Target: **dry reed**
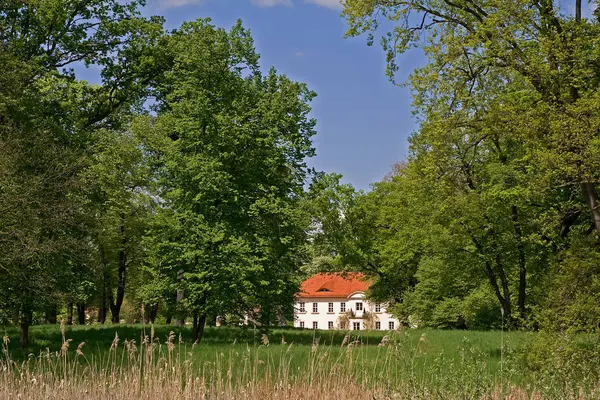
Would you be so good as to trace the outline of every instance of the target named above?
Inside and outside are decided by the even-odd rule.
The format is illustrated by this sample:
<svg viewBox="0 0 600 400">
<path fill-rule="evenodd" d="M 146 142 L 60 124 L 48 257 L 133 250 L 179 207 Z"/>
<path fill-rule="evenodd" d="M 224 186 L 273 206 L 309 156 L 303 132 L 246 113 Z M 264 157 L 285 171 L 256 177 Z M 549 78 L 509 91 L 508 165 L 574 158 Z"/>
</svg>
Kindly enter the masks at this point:
<svg viewBox="0 0 600 400">
<path fill-rule="evenodd" d="M 83 349 L 85 342 L 80 343 L 74 351 L 68 349 L 72 339 L 67 339 L 62 328 L 62 348 L 56 352 L 46 351 L 37 356 L 31 355 L 29 360 L 19 363 L 10 359 L 8 352 L 8 337 L 3 337 L 3 357 L 0 361 L 0 399 L 128 400 L 139 399 L 213 399 L 217 400 L 250 399 L 298 400 L 303 399 L 376 400 L 391 399 L 450 399 L 477 398 L 481 399 L 540 400 L 546 398 L 539 393 L 513 388 L 503 392 L 496 386 L 477 396 L 466 396 L 458 384 L 454 389 L 441 391 L 417 385 L 409 380 L 398 379 L 393 372 L 393 351 L 390 337 L 381 341 L 381 353 L 376 362 L 385 367 L 378 373 L 353 368 L 361 343 L 349 337 L 344 339 L 344 350 L 334 357 L 332 353 L 333 348 L 321 346 L 318 340 L 314 340 L 307 366 L 298 373 L 291 373 L 292 344 L 268 351 L 269 357 L 280 357 L 277 361 L 252 358 L 249 346 L 244 354 L 234 351 L 227 355 L 219 354 L 214 363 L 194 364 L 192 357 L 196 342 L 188 349 L 180 336 L 178 342 L 172 331 L 163 343 L 151 332 L 150 337 L 143 332 L 139 340 L 122 340 L 116 334 L 108 353 L 100 360 L 88 360 Z M 266 335 L 262 337 L 262 346 L 267 347 L 270 341 Z M 564 397 L 575 399 L 581 397 L 569 394 Z M 426 341 L 422 337 L 418 344 L 422 344 Z"/>
</svg>

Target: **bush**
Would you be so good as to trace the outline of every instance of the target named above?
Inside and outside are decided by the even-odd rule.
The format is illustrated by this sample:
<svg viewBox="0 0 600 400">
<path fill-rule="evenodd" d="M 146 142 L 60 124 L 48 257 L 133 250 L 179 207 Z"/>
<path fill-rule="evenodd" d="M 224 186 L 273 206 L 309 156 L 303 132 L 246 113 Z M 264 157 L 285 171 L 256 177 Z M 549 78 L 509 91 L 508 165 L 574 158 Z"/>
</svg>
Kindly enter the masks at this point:
<svg viewBox="0 0 600 400">
<path fill-rule="evenodd" d="M 456 298 L 450 298 L 444 300 L 436 306 L 433 312 L 431 322 L 432 325 L 438 328 L 445 329 L 462 329 L 466 328 L 465 320 L 462 314 L 462 303 L 460 299 Z"/>
<path fill-rule="evenodd" d="M 465 321 L 466 327 L 473 330 L 502 329 L 502 317 L 497 300 L 489 288 L 489 285 L 485 285 L 474 291 L 462 300 L 462 315 Z"/>
<path fill-rule="evenodd" d="M 600 250 L 595 239 L 591 237 L 574 241 L 569 249 L 560 255 L 555 272 L 550 281 L 546 300 L 542 307 L 544 311 L 538 315 L 539 325 L 548 331 L 563 332 L 568 334 L 575 333 L 591 332 L 597 330 L 600 319 Z"/>
<path fill-rule="evenodd" d="M 598 332 L 583 334 L 563 334 L 548 332 L 530 333 L 525 346 L 520 347 L 519 358 L 525 369 L 535 376 L 538 385 L 557 388 L 561 387 L 574 391 L 594 391 L 600 379 L 600 336 Z M 577 382 L 576 388 L 572 383 Z"/>
</svg>

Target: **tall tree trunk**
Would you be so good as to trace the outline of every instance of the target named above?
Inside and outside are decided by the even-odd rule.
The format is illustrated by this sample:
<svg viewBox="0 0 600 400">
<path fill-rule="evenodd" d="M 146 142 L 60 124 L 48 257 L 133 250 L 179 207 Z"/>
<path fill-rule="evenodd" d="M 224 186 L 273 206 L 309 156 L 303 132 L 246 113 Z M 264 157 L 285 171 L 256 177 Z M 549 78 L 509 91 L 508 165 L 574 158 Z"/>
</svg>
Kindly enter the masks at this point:
<svg viewBox="0 0 600 400">
<path fill-rule="evenodd" d="M 56 324 L 57 322 L 57 306 L 56 304 L 52 304 L 46 309 L 45 314 L 45 322 L 48 324 Z"/>
<path fill-rule="evenodd" d="M 184 290 L 180 288 L 180 289 L 177 290 L 176 303 L 176 308 L 180 308 L 180 304 L 179 304 L 184 298 Z M 184 326 L 185 324 L 185 320 L 183 319 L 177 318 L 175 322 L 176 327 L 177 326 Z M 183 278 L 183 275 L 184 271 L 180 269 L 177 273 L 177 279 L 181 282 Z"/>
<path fill-rule="evenodd" d="M 192 339 L 194 342 L 198 341 L 198 342 L 202 340 L 206 323 L 207 318 L 207 314 L 204 310 L 199 317 L 197 310 L 194 314 L 193 336 Z M 200 303 L 200 308 L 205 310 L 207 299 L 207 292 L 205 291 L 202 296 Z"/>
<path fill-rule="evenodd" d="M 107 286 L 108 273 L 105 262 L 103 249 L 100 252 L 101 257 L 101 261 L 103 268 L 102 281 L 101 298 L 101 302 L 99 310 L 98 322 L 102 324 L 106 322 L 108 312 L 107 297 L 108 284 Z"/>
<path fill-rule="evenodd" d="M 73 302 L 69 302 L 67 305 L 67 325 L 72 325 L 73 323 Z"/>
<path fill-rule="evenodd" d="M 575 13 L 575 18 L 576 22 L 580 22 L 581 21 L 582 13 L 582 1 L 580 0 L 576 0 Z"/>
<path fill-rule="evenodd" d="M 197 339 L 198 323 L 198 312 L 194 312 L 192 316 L 192 341 L 194 341 Z"/>
<path fill-rule="evenodd" d="M 86 317 L 85 312 L 86 307 L 85 304 L 81 303 L 77 303 L 77 309 L 78 319 L 78 323 L 81 325 L 85 325 L 86 321 Z"/>
<path fill-rule="evenodd" d="M 496 239 L 496 234 L 490 223 L 490 228 L 488 229 L 488 233 L 490 240 L 490 244 L 492 252 L 495 256 L 494 258 L 496 269 L 496 273 L 502 286 L 503 295 L 501 303 L 502 307 L 502 311 L 506 320 L 511 321 L 512 311 L 512 307 L 509 283 L 504 269 L 500 250 L 498 248 L 498 243 Z"/>
<path fill-rule="evenodd" d="M 596 231 L 600 234 L 600 207 L 598 199 L 598 194 L 595 187 L 593 183 L 587 182 L 581 183 L 582 192 L 592 216 L 593 221 Z"/>
<path fill-rule="evenodd" d="M 170 325 L 172 321 L 172 315 L 170 314 L 168 315 L 167 316 L 165 322 L 168 325 Z"/>
<path fill-rule="evenodd" d="M 502 306 L 505 317 L 507 320 L 511 320 L 512 309 L 510 291 L 508 280 L 503 267 L 501 258 L 500 254 L 496 254 L 496 264 L 498 275 L 500 278 L 503 290 L 503 297 L 504 301 Z"/>
<path fill-rule="evenodd" d="M 148 311 L 148 315 L 147 322 L 154 324 L 156 317 L 158 313 L 158 303 L 155 303 L 151 305 Z"/>
<path fill-rule="evenodd" d="M 121 248 L 119 252 L 118 280 L 117 285 L 116 301 L 115 301 L 111 291 L 109 298 L 112 317 L 112 323 L 120 323 L 120 313 L 124 298 L 126 283 L 126 269 L 127 265 L 126 248 L 127 241 L 125 236 L 124 215 L 121 215 L 122 224 L 120 228 L 121 240 Z"/>
<path fill-rule="evenodd" d="M 101 300 L 101 304 L 99 308 L 98 315 L 98 322 L 103 325 L 106 321 L 106 319 L 108 311 L 105 295 L 103 293 Z"/>
<path fill-rule="evenodd" d="M 494 271 L 492 267 L 490 262 L 486 260 L 485 263 L 485 269 L 488 276 L 489 281 L 500 304 L 504 313 L 505 312 L 506 302 L 505 298 L 503 296 Z"/>
<path fill-rule="evenodd" d="M 200 317 L 196 312 L 194 315 L 194 322 L 192 334 L 192 339 L 195 343 L 196 341 L 200 342 L 202 340 L 204 332 L 207 316 L 207 314 L 205 313 L 200 314 Z"/>
<path fill-rule="evenodd" d="M 501 292 L 499 282 L 498 284 L 497 274 L 494 270 L 490 261 L 487 257 L 486 253 L 481 243 L 471 234 L 471 240 L 482 257 L 486 258 L 484 264 L 485 268 L 484 269 L 488 277 L 489 281 L 502 308 L 502 313 L 510 320 L 511 307 L 510 300 L 510 294 L 507 280 L 502 267 L 499 257 L 496 257 L 496 263 L 499 268 L 498 275 L 500 276 L 503 290 Z"/>
<path fill-rule="evenodd" d="M 32 311 L 27 307 L 23 307 L 20 320 L 20 345 L 22 349 L 26 349 L 29 345 L 29 328 L 32 322 Z"/>
<path fill-rule="evenodd" d="M 522 236 L 522 229 L 519 220 L 517 207 L 513 205 L 512 207 L 512 217 L 516 242 L 517 240 L 517 247 L 519 262 L 519 281 L 518 304 L 519 313 L 522 318 L 525 315 L 526 309 L 526 282 L 527 274 L 525 248 Z"/>
</svg>

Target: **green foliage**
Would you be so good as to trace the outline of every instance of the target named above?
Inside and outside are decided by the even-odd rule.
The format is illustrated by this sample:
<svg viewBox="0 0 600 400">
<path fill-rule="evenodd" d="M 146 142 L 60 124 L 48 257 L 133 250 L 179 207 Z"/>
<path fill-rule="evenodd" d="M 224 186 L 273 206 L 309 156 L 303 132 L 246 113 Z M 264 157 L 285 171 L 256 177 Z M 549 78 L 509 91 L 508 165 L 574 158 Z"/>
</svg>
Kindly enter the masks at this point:
<svg viewBox="0 0 600 400">
<path fill-rule="evenodd" d="M 461 329 L 465 327 L 465 322 L 462 316 L 462 312 L 460 299 L 452 298 L 447 298 L 436 304 L 432 312 L 430 325 L 443 329 Z"/>
<path fill-rule="evenodd" d="M 482 285 L 481 287 L 469 293 L 462 301 L 462 314 L 467 328 L 475 330 L 498 329 L 503 329 L 501 311 L 493 294 L 488 285 Z"/>
<path fill-rule="evenodd" d="M 402 180 L 415 179 L 419 186 L 402 186 L 412 194 L 408 208 L 414 232 L 425 231 L 433 234 L 417 236 L 422 252 L 439 259 L 435 265 L 422 261 L 414 272 L 416 286 L 404 294 L 405 303 L 397 308 L 402 314 L 412 313 L 432 324 L 434 313 L 440 321 L 446 312 L 451 322 L 461 315 L 470 326 L 487 327 L 499 326 L 484 281 L 510 325 L 523 324 L 537 307 L 545 308 L 545 318 L 555 324 L 550 329 L 590 330 L 595 314 L 595 279 L 583 278 L 593 276 L 600 223 L 596 185 L 598 181 L 597 108 L 598 81 L 596 77 L 600 28 L 597 18 L 582 18 L 580 1 L 576 4 L 574 17 L 564 13 L 553 3 L 459 1 L 445 2 L 434 0 L 391 3 L 363 0 L 345 1 L 343 14 L 348 22 L 347 36 L 367 34 L 370 45 L 378 34 L 387 57 L 387 75 L 393 80 L 398 70 L 397 58 L 414 47 L 421 47 L 429 62 L 411 73 L 410 81 L 419 128 L 411 139 L 411 153 Z M 428 206 L 425 220 L 414 216 L 419 204 Z M 396 247 L 408 253 L 397 240 Z"/>
<path fill-rule="evenodd" d="M 136 125 L 137 129 L 150 131 L 146 135 L 155 138 L 160 190 L 159 195 L 163 203 L 153 223 L 146 245 L 153 250 L 154 275 L 170 278 L 170 285 L 186 292 L 183 302 L 188 312 L 214 315 L 241 314 L 255 307 L 260 309 L 258 318 L 266 326 L 292 314 L 292 299 L 298 288 L 297 272 L 303 258 L 307 218 L 301 208 L 302 186 L 308 174 L 305 159 L 314 153 L 311 143 L 315 122 L 308 117 L 308 103 L 315 95 L 302 84 L 294 82 L 272 70 L 265 77 L 260 73 L 250 34 L 239 23 L 228 32 L 211 25 L 207 19 L 185 24 L 169 40 L 173 66 L 159 87 L 158 114 L 154 121 Z M 177 280 L 178 270 L 183 272 L 182 280 Z"/>
<path fill-rule="evenodd" d="M 0 180 L 0 232 L 2 277 L 1 281 L 2 306 L 23 329 L 23 345 L 27 340 L 27 327 L 32 321 L 34 311 L 42 310 L 64 298 L 89 299 L 95 260 L 90 256 L 95 250 L 89 230 L 95 217 L 90 211 L 89 184 L 83 174 L 93 161 L 95 132 L 103 125 L 118 126 L 119 119 L 115 115 L 140 103 L 151 77 L 141 65 L 151 65 L 147 51 L 163 33 L 161 19 L 144 19 L 139 14 L 137 1 L 124 5 L 116 0 L 74 1 L 4 1 L 0 6 L 0 59 L 5 67 L 0 74 L 3 83 L 0 89 L 0 158 L 3 165 Z M 77 80 L 69 67 L 76 62 L 99 65 L 104 85 L 92 86 Z"/>
<path fill-rule="evenodd" d="M 542 304 L 542 309 L 539 314 L 538 322 L 542 327 L 554 332 L 562 332 L 568 334 L 575 334 L 583 332 L 592 332 L 597 329 L 600 316 L 600 311 L 598 307 L 600 292 L 600 283 L 598 279 L 600 262 L 600 254 L 596 240 L 592 238 L 578 239 L 565 251 L 561 255 L 555 266 L 556 270 L 549 279 L 547 286 L 548 296 Z"/>
<path fill-rule="evenodd" d="M 598 332 L 590 332 L 583 334 L 557 334 L 553 332 L 545 332 L 529 335 L 524 347 L 517 352 L 520 362 L 530 373 L 534 375 L 540 384 L 552 388 L 557 399 L 560 395 L 556 386 L 561 386 L 573 392 L 582 391 L 593 391 L 599 378 L 597 365 L 600 361 L 600 344 L 598 340 Z M 572 382 L 579 382 L 576 389 Z"/>
</svg>

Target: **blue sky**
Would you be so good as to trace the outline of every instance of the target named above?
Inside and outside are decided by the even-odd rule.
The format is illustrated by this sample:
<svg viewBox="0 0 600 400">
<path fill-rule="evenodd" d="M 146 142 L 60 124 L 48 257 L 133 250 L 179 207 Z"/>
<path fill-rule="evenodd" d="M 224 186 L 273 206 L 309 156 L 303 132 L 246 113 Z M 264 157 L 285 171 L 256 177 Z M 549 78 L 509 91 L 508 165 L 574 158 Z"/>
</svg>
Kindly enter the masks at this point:
<svg viewBox="0 0 600 400">
<path fill-rule="evenodd" d="M 392 85 L 385 75 L 385 55 L 379 46 L 367 47 L 365 37 L 343 39 L 346 27 L 338 0 L 147 0 L 148 4 L 143 11 L 145 15 L 163 15 L 166 19 L 167 30 L 178 28 L 181 22 L 210 17 L 217 26 L 229 28 L 240 18 L 245 27 L 250 29 L 261 57 L 261 66 L 265 72 L 272 66 L 293 79 L 307 83 L 319 95 L 312 104 L 314 117 L 318 120 L 315 142 L 317 156 L 310 161 L 310 165 L 320 171 L 343 173 L 344 181 L 366 191 L 371 184 L 382 179 L 395 162 L 405 160 L 408 150 L 408 138 L 417 127 L 411 112 L 411 98 L 409 88 Z M 399 59 L 400 71 L 396 78 L 399 83 L 405 80 L 413 69 L 424 64 L 425 60 L 420 50 L 410 50 Z M 564 12 L 573 14 L 573 1 L 559 0 Z M 94 71 L 78 71 L 80 76 L 91 81 L 96 80 Z M 596 5 L 585 2 L 584 16 L 590 16 Z"/>
<path fill-rule="evenodd" d="M 308 164 L 320 171 L 342 173 L 343 181 L 367 191 L 371 184 L 382 179 L 395 162 L 405 160 L 408 148 L 407 139 L 416 127 L 411 111 L 410 89 L 392 84 L 385 75 L 385 55 L 379 46 L 368 47 L 364 37 L 343 39 L 346 27 L 338 0 L 147 0 L 148 4 L 142 12 L 146 15 L 163 15 L 166 19 L 166 29 L 176 29 L 185 21 L 210 17 L 215 25 L 230 28 L 240 18 L 245 27 L 250 29 L 258 51 L 261 55 L 261 67 L 265 72 L 272 66 L 292 79 L 305 83 L 319 95 L 312 103 L 313 117 L 317 119 L 318 135 L 314 138 L 317 155 Z M 423 57 L 415 50 L 400 59 L 401 70 L 398 81 L 404 80 L 414 68 L 423 64 Z M 96 81 L 94 70 L 79 71 L 80 78 Z"/>
<path fill-rule="evenodd" d="M 313 104 L 313 116 L 318 120 L 316 142 L 317 156 L 309 162 L 315 169 L 344 174 L 344 180 L 361 189 L 368 189 L 370 184 L 381 179 L 390 170 L 393 163 L 404 159 L 407 154 L 407 138 L 415 128 L 410 107 L 411 100 L 409 90 L 392 84 L 384 74 L 385 58 L 380 46 L 368 47 L 364 38 L 342 39 L 346 27 L 338 0 L 235 0 L 149 0 L 145 10 L 146 15 L 162 15 L 166 17 L 167 29 L 177 28 L 183 21 L 210 17 L 217 26 L 230 27 L 239 19 L 250 29 L 261 57 L 261 67 L 266 70 L 271 66 L 293 79 L 307 83 L 318 95 Z M 422 61 L 419 56 L 402 58 L 403 71 L 407 74 Z"/>
</svg>

